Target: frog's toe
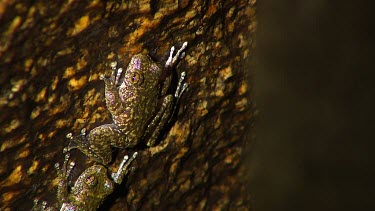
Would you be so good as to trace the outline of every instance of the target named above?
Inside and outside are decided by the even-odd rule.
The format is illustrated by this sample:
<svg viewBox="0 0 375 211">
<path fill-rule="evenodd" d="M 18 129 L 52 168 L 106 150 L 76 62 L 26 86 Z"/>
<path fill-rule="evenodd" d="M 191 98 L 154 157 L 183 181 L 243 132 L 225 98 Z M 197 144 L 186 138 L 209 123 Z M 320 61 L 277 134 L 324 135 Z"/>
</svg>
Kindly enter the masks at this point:
<svg viewBox="0 0 375 211">
<path fill-rule="evenodd" d="M 99 77 L 100 80 L 105 80 L 105 75 L 103 74 L 102 73 Z"/>
<path fill-rule="evenodd" d="M 115 70 L 117 67 L 117 63 L 118 62 L 114 61 L 110 63 L 111 69 Z"/>
<path fill-rule="evenodd" d="M 60 164 L 59 163 L 55 163 L 54 166 L 56 170 L 60 170 Z"/>
<path fill-rule="evenodd" d="M 182 97 L 181 96 L 184 92 L 188 90 L 189 84 L 188 83 L 184 83 L 178 97 Z"/>
<path fill-rule="evenodd" d="M 63 152 L 63 154 L 67 153 L 74 149 L 78 148 L 78 145 L 76 143 L 72 142 L 71 141 L 67 147 L 64 147 Z"/>
<path fill-rule="evenodd" d="M 33 210 L 38 210 L 42 211 L 46 210 L 47 202 L 45 201 L 41 201 L 38 199 L 34 199 L 33 204 L 34 202 L 34 205 L 32 209 Z"/>
<path fill-rule="evenodd" d="M 75 165 L 75 162 L 73 161 L 71 162 L 70 162 L 66 169 L 66 173 L 67 177 L 71 174 L 71 172 Z"/>
<path fill-rule="evenodd" d="M 80 132 L 81 132 L 81 135 L 85 136 L 86 134 L 86 128 L 82 128 Z"/>
<path fill-rule="evenodd" d="M 173 45 L 170 50 L 170 53 L 165 65 L 166 67 L 174 65 L 172 63 L 173 57 L 173 55 L 175 48 Z"/>
<path fill-rule="evenodd" d="M 117 71 L 116 77 L 115 80 L 115 85 L 118 85 L 119 81 L 120 78 L 123 71 L 123 68 L 119 68 Z"/>
<path fill-rule="evenodd" d="M 72 150 L 80 147 L 81 143 L 84 143 L 86 138 L 86 130 L 87 129 L 83 128 L 80 134 L 76 136 L 73 136 L 72 133 L 68 133 L 66 136 L 67 139 L 69 139 L 69 143 L 68 146 L 63 149 L 63 153 L 66 153 Z"/>
<path fill-rule="evenodd" d="M 179 58 L 183 58 L 185 55 L 185 53 L 183 51 L 186 49 L 188 42 L 184 42 L 180 49 L 178 50 L 176 54 L 173 58 L 171 64 L 172 66 L 177 63 L 177 59 Z"/>
<path fill-rule="evenodd" d="M 187 83 L 183 83 L 184 80 L 186 75 L 186 72 L 182 72 L 178 83 L 177 88 L 175 92 L 175 97 L 177 98 L 181 97 L 182 93 L 188 88 L 188 84 Z"/>
</svg>

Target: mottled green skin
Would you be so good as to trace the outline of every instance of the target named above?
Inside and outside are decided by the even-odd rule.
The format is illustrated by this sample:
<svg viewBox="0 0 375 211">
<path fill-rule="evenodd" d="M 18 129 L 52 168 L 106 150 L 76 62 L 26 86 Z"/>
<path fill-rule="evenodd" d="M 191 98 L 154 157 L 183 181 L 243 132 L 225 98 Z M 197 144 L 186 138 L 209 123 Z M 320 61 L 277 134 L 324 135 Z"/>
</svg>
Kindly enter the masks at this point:
<svg viewBox="0 0 375 211">
<path fill-rule="evenodd" d="M 75 148 L 79 149 L 88 156 L 103 164 L 110 162 L 112 155 L 111 146 L 122 148 L 127 148 L 135 146 L 141 140 L 147 136 L 151 136 L 147 143 L 149 145 L 153 145 L 162 127 L 168 120 L 172 111 L 173 95 L 165 95 L 167 90 L 170 85 L 170 77 L 166 77 L 161 84 L 160 78 L 164 70 L 147 56 L 143 55 L 135 55 L 128 66 L 123 80 L 119 88 L 117 85 L 116 71 L 114 68 L 111 77 L 103 79 L 105 83 L 105 90 L 106 104 L 108 109 L 112 115 L 113 124 L 105 124 L 92 129 L 88 135 L 82 134 L 73 138 L 73 143 L 68 148 L 68 150 Z"/>
<path fill-rule="evenodd" d="M 182 52 L 188 46 L 186 41 L 173 57 L 174 47 L 172 47 L 168 60 L 163 68 L 156 63 L 152 61 L 150 57 L 140 54 L 134 56 L 131 60 L 126 70 L 122 83 L 118 86 L 122 68 L 116 69 L 116 64 L 112 64 L 112 73 L 109 78 L 101 77 L 105 83 L 105 93 L 106 105 L 112 116 L 113 123 L 99 126 L 91 130 L 88 135 L 83 131 L 80 136 L 70 137 L 72 140 L 66 151 L 77 148 L 90 157 L 103 164 L 107 164 L 111 161 L 112 155 L 111 147 L 126 148 L 133 147 L 143 140 L 145 140 L 148 146 L 153 146 L 163 127 L 169 120 L 174 110 L 174 99 L 179 98 L 187 86 L 185 83 L 182 88 L 182 81 L 185 76 L 181 76 L 175 95 L 170 94 L 166 94 L 170 86 L 171 78 L 171 70 L 177 62 Z"/>
<path fill-rule="evenodd" d="M 95 165 L 88 168 L 81 174 L 69 192 L 68 181 L 69 173 L 72 167 L 67 171 L 66 164 L 67 160 L 66 160 L 63 167 L 58 174 L 59 180 L 57 197 L 58 201 L 57 207 L 47 207 L 47 202 L 38 203 L 40 202 L 38 200 L 34 201 L 35 204 L 32 210 L 35 211 L 51 211 L 55 210 L 68 211 L 92 211 L 96 210 L 103 202 L 108 195 L 113 192 L 114 188 L 113 182 L 108 178 L 107 174 L 107 170 L 104 166 L 100 165 Z"/>
<path fill-rule="evenodd" d="M 164 70 L 147 56 L 138 54 L 134 56 L 129 64 L 125 74 L 124 80 L 118 90 L 109 79 L 105 79 L 106 89 L 105 93 L 106 97 L 106 104 L 108 109 L 112 115 L 113 121 L 117 127 L 126 137 L 126 141 L 117 139 L 112 142 L 113 145 L 119 147 L 131 147 L 137 144 L 140 139 L 145 135 L 146 128 L 153 118 L 161 118 L 157 115 L 162 115 L 167 107 L 161 106 L 162 113 L 158 114 L 157 111 L 159 101 L 167 101 L 168 103 L 172 103 L 172 96 L 170 95 L 165 96 L 167 88 L 170 86 L 170 76 L 162 83 L 160 82 L 160 78 Z"/>
<path fill-rule="evenodd" d="M 114 188 L 114 182 L 121 183 L 124 177 L 128 172 L 130 163 L 134 160 L 138 153 L 134 153 L 132 157 L 128 160 L 128 156 L 125 156 L 117 172 L 112 174 L 113 180 L 109 179 L 107 169 L 102 165 L 94 165 L 88 168 L 79 176 L 74 185 L 69 191 L 68 185 L 70 172 L 74 166 L 73 162 L 68 165 L 69 155 L 66 156 L 62 167 L 60 170 L 57 163 L 58 177 L 59 181 L 57 195 L 58 204 L 54 207 L 47 207 L 47 202 L 44 201 L 40 204 L 38 200 L 34 201 L 33 211 L 51 211 L 55 210 L 66 211 L 95 211 L 103 203 L 107 196 L 113 192 Z"/>
<path fill-rule="evenodd" d="M 114 188 L 114 183 L 108 178 L 107 174 L 107 170 L 104 166 L 100 165 L 94 165 L 85 170 L 79 177 L 76 181 L 69 194 L 66 182 L 67 184 L 67 178 L 60 178 L 58 199 L 62 204 L 62 208 L 69 210 L 82 210 L 87 211 L 96 210 L 103 202 L 108 195 L 113 192 Z"/>
</svg>

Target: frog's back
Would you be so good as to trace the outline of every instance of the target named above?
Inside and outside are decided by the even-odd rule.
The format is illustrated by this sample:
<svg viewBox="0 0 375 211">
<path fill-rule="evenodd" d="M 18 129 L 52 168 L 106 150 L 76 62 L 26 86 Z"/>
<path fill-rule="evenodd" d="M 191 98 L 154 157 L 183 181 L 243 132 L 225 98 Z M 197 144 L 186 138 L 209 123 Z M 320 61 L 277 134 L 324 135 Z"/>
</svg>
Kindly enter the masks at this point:
<svg viewBox="0 0 375 211">
<path fill-rule="evenodd" d="M 129 139 L 139 139 L 143 136 L 147 126 L 156 114 L 157 109 L 161 92 L 161 86 L 159 81 L 163 70 L 146 55 L 138 54 L 133 57 L 126 71 L 123 82 L 119 88 L 119 93 L 124 106 L 125 106 L 124 111 L 113 117 L 114 122 Z"/>
</svg>

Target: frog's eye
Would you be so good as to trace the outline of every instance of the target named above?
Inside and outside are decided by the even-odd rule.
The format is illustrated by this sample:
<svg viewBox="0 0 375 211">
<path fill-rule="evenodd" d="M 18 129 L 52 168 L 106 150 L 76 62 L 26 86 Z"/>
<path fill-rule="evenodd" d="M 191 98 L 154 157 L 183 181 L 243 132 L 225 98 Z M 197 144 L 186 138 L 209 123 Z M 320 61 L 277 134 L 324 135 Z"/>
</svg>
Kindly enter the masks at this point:
<svg viewBox="0 0 375 211">
<path fill-rule="evenodd" d="M 95 187 L 98 183 L 98 182 L 97 178 L 93 175 L 91 175 L 87 177 L 86 180 L 86 184 L 91 187 Z"/>
<path fill-rule="evenodd" d="M 140 85 L 143 83 L 143 75 L 138 72 L 133 72 L 130 77 L 130 80 L 133 84 Z"/>
</svg>

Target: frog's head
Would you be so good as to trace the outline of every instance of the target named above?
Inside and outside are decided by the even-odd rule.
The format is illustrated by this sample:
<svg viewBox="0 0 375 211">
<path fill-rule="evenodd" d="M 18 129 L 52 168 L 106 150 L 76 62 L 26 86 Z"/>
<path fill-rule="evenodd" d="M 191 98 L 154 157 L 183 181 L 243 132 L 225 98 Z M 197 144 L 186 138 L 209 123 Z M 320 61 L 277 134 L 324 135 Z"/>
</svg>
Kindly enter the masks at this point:
<svg viewBox="0 0 375 211">
<path fill-rule="evenodd" d="M 102 202 L 109 194 L 113 192 L 114 186 L 112 181 L 108 178 L 107 174 L 107 170 L 104 166 L 100 165 L 94 165 L 85 170 L 79 177 L 75 183 L 74 187 L 72 189 L 72 194 L 75 198 L 80 199 L 88 205 L 95 207 L 99 206 Z"/>
<path fill-rule="evenodd" d="M 156 63 L 152 61 L 150 57 L 146 55 L 139 54 L 134 56 L 133 56 L 127 68 L 123 82 L 120 89 L 124 89 L 133 91 L 133 93 L 137 93 L 148 92 L 151 90 L 157 90 L 157 86 L 159 82 L 160 77 L 162 73 L 162 69 Z"/>
</svg>

